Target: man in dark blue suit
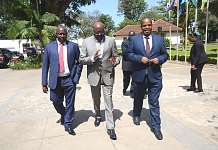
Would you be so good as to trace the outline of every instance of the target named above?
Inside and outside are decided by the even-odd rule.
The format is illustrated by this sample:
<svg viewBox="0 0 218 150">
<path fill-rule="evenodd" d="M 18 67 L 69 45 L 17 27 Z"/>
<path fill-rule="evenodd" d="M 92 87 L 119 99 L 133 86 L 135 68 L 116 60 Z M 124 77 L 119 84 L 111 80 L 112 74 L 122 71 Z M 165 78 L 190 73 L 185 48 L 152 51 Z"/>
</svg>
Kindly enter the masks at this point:
<svg viewBox="0 0 218 150">
<path fill-rule="evenodd" d="M 161 120 L 160 118 L 159 96 L 162 89 L 162 80 L 161 65 L 167 61 L 168 57 L 168 53 L 167 53 L 163 38 L 155 34 L 151 34 L 152 28 L 152 22 L 150 18 L 146 17 L 141 20 L 141 25 L 142 33 L 134 36 L 130 37 L 130 42 L 126 54 L 128 60 L 132 61 L 134 65 L 133 70 L 132 77 L 135 84 L 134 89 L 135 91 L 134 96 L 133 117 L 133 121 L 135 125 L 140 125 L 139 116 L 140 118 L 143 102 L 144 92 L 147 87 L 148 91 L 148 101 L 150 110 L 151 118 L 151 129 L 153 133 L 154 131 L 155 136 L 158 140 L 162 140 L 163 138 L 160 127 Z"/>
<path fill-rule="evenodd" d="M 76 89 L 76 84 L 78 84 L 80 76 L 81 76 L 82 66 L 79 62 L 80 51 L 79 50 L 78 44 L 71 42 L 66 40 L 67 34 L 66 28 L 60 25 L 57 29 L 56 35 L 57 39 L 45 45 L 42 69 L 42 88 L 44 93 L 48 93 L 48 85 L 50 89 L 50 99 L 53 103 L 56 110 L 61 116 L 61 124 L 65 126 L 65 131 L 72 135 L 75 135 L 75 133 L 71 126 L 74 119 L 74 105 Z M 49 84 L 48 81 L 48 69 L 49 71 Z M 63 104 L 64 100 L 65 96 L 65 102 L 65 108 Z"/>
</svg>

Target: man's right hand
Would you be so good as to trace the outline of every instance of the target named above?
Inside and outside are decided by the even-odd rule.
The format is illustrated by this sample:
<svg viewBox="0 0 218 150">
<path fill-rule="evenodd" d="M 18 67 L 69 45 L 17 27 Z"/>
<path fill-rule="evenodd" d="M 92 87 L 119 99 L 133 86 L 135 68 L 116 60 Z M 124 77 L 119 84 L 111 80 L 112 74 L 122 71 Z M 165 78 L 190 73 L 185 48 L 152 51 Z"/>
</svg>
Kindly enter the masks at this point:
<svg viewBox="0 0 218 150">
<path fill-rule="evenodd" d="M 101 54 L 100 55 L 100 50 L 101 49 L 97 50 L 94 56 L 94 61 L 96 61 Z"/>
<path fill-rule="evenodd" d="M 46 86 L 42 86 L 42 89 L 44 93 L 48 93 L 48 87 Z"/>
<path fill-rule="evenodd" d="M 146 57 L 142 57 L 141 61 L 143 64 L 147 64 L 149 61 L 150 60 Z"/>
</svg>

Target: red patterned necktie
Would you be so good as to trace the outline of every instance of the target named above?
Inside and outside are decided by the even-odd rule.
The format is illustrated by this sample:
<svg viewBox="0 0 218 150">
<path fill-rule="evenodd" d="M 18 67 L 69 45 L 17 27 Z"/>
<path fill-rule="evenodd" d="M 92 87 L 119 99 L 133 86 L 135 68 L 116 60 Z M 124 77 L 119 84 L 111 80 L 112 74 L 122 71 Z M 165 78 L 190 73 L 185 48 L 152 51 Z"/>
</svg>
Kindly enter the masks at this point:
<svg viewBox="0 0 218 150">
<path fill-rule="evenodd" d="M 64 70 L 64 64 L 63 51 L 63 45 L 61 42 L 60 46 L 59 55 L 59 72 L 63 72 Z"/>
<path fill-rule="evenodd" d="M 149 37 L 148 36 L 144 37 L 146 38 L 146 54 L 149 55 L 150 53 L 150 46 L 148 41 Z"/>
</svg>

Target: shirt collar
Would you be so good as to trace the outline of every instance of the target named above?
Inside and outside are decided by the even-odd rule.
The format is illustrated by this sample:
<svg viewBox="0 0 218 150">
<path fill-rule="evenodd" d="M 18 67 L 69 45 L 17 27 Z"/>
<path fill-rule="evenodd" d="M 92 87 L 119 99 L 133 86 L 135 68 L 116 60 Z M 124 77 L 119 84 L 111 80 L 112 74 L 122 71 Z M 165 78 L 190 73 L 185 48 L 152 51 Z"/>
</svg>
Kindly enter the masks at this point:
<svg viewBox="0 0 218 150">
<path fill-rule="evenodd" d="M 99 44 L 97 43 L 103 44 L 105 40 L 105 36 L 100 42 L 94 37 L 96 43 Z"/>
<path fill-rule="evenodd" d="M 151 34 L 148 36 L 150 40 L 152 38 Z M 143 33 L 143 38 L 145 38 L 146 37 Z"/>
<path fill-rule="evenodd" d="M 56 40 L 59 46 L 61 44 L 58 40 L 57 38 Z M 66 41 L 62 44 L 65 45 L 66 45 Z"/>
</svg>

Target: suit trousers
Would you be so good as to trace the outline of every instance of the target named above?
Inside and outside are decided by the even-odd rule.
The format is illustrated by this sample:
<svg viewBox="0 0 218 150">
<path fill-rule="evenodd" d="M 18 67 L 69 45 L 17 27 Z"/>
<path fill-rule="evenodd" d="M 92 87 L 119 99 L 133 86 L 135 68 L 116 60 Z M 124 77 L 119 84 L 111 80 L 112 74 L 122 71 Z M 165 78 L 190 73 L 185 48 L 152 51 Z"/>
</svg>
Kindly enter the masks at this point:
<svg viewBox="0 0 218 150">
<path fill-rule="evenodd" d="M 123 70 L 123 90 L 124 88 L 125 92 L 128 87 L 129 86 L 132 74 L 132 71 L 127 71 Z M 130 89 L 130 94 L 133 94 L 134 92 L 134 84 L 132 79 Z"/>
<path fill-rule="evenodd" d="M 133 117 L 140 117 L 141 115 L 142 108 L 143 104 L 143 100 L 146 89 L 148 89 L 148 102 L 150 110 L 151 120 L 151 124 L 152 128 L 156 130 L 160 130 L 160 125 L 161 121 L 160 116 L 159 96 L 162 89 L 162 82 L 161 80 L 155 83 L 151 83 L 148 78 L 148 76 L 145 76 L 145 78 L 143 82 L 135 82 L 134 102 L 133 111 Z"/>
<path fill-rule="evenodd" d="M 195 67 L 198 69 L 194 70 L 191 70 L 191 88 L 195 88 L 194 89 L 196 88 L 195 83 L 196 85 L 196 81 L 197 79 L 198 90 L 201 91 L 203 90 L 202 85 L 202 79 L 201 75 L 203 67 L 204 67 L 205 63 L 200 63 L 202 64 L 199 64 Z"/>
<path fill-rule="evenodd" d="M 101 118 L 100 107 L 101 91 L 101 85 L 102 87 L 104 99 L 105 108 L 105 112 L 106 128 L 108 129 L 112 129 L 116 126 L 114 125 L 113 112 L 113 106 L 112 97 L 113 89 L 113 85 L 105 85 L 104 83 L 100 82 L 99 82 L 97 86 L 89 86 L 91 87 L 91 91 L 94 107 L 95 113 L 95 117 Z"/>
<path fill-rule="evenodd" d="M 74 119 L 75 114 L 74 105 L 75 99 L 76 85 L 72 80 L 70 76 L 66 76 L 68 77 L 58 77 L 57 85 L 55 89 L 50 89 L 50 99 L 51 99 L 56 110 L 59 114 L 64 115 L 65 122 L 64 123 L 65 128 L 67 128 L 71 127 L 71 125 Z M 65 103 L 66 107 L 63 106 L 64 98 L 65 96 Z"/>
</svg>

